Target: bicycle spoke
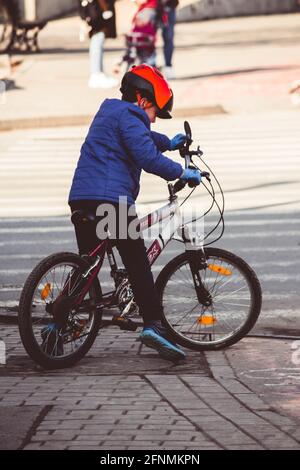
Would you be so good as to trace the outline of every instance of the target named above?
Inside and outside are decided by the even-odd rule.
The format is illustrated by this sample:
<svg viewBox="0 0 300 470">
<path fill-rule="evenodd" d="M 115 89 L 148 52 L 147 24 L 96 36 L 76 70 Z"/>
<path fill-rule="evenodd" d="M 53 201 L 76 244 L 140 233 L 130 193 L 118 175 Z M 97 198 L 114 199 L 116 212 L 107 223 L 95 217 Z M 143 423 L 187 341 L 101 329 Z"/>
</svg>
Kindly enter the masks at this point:
<svg viewBox="0 0 300 470">
<path fill-rule="evenodd" d="M 86 303 L 87 312 L 80 306 L 81 311 L 70 312 L 66 309 L 65 316 L 66 326 L 64 331 L 56 327 L 56 323 L 50 309 L 46 310 L 47 306 L 51 306 L 65 288 L 65 294 L 71 296 L 75 291 L 81 279 L 81 275 L 78 271 L 78 267 L 64 262 L 56 265 L 43 274 L 43 275 L 37 283 L 32 297 L 31 310 L 31 326 L 33 334 L 37 343 L 46 356 L 57 358 L 72 356 L 89 338 L 91 329 L 93 328 L 96 311 L 90 308 L 90 303 Z M 86 294 L 86 299 L 92 299 L 95 294 L 93 287 L 90 288 L 93 290 Z M 46 286 L 52 286 L 45 293 L 45 299 L 42 294 Z"/>
<path fill-rule="evenodd" d="M 239 287 L 241 288 L 236 289 L 236 290 L 231 292 L 224 295 L 220 298 L 217 300 L 222 300 L 226 298 L 232 298 L 235 293 L 240 292 L 243 290 L 244 290 L 248 287 L 244 286 Z"/>
<path fill-rule="evenodd" d="M 182 316 L 182 313 L 177 314 L 181 316 L 180 317 L 183 321 L 187 316 L 188 315 L 190 314 L 199 306 L 198 301 L 194 307 L 193 307 L 187 312 Z"/>
<path fill-rule="evenodd" d="M 215 304 L 220 303 L 223 305 L 238 306 L 245 307 L 249 307 L 249 305 L 242 304 L 238 303 L 226 302 L 225 304 L 222 300 L 218 300 L 214 302 Z"/>
</svg>

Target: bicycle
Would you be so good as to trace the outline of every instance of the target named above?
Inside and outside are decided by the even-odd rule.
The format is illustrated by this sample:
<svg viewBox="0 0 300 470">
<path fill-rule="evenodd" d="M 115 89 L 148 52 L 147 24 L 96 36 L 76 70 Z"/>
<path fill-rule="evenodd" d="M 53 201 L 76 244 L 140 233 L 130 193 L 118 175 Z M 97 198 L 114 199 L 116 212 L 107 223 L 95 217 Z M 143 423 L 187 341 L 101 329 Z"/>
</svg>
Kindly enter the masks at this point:
<svg viewBox="0 0 300 470">
<path fill-rule="evenodd" d="M 182 242 L 185 246 L 185 252 L 178 255 L 165 266 L 158 276 L 156 283 L 163 309 L 163 322 L 171 338 L 180 345 L 196 351 L 217 350 L 233 345 L 247 334 L 256 322 L 261 310 L 262 296 L 259 280 L 253 270 L 243 259 L 225 250 L 209 247 L 213 243 L 204 243 L 222 222 L 221 238 L 224 231 L 224 198 L 221 186 L 213 172 L 203 160 L 203 153 L 200 149 L 190 150 L 192 136 L 189 124 L 185 122 L 187 143 L 179 152 L 185 160 L 185 167 L 198 168 L 192 157 L 198 157 L 209 171 L 202 171 L 202 183 L 212 198 L 212 203 L 205 215 L 216 205 L 220 214 L 218 224 L 200 241 L 195 237 L 191 237 L 189 226 L 181 224 L 180 213 L 181 207 L 196 189 L 190 182 L 192 190 L 180 206 L 177 195 L 187 184 L 181 180 L 169 185 L 169 203 L 140 220 L 141 231 L 145 231 L 159 221 L 168 220 L 169 224 L 163 228 L 148 250 L 148 258 L 151 265 L 155 262 L 171 239 L 180 231 Z M 85 356 L 93 344 L 100 329 L 110 325 L 118 325 L 122 330 L 135 331 L 141 323 L 134 320 L 138 312 L 126 271 L 117 266 L 114 250 L 109 239 L 104 240 L 87 256 L 82 257 L 73 253 L 58 253 L 45 258 L 35 267 L 25 283 L 20 299 L 19 312 L 19 330 L 24 347 L 31 358 L 38 364 L 47 369 L 69 367 Z M 101 270 L 106 254 L 110 267 L 110 272 L 114 285 L 114 290 L 104 294 L 101 287 Z M 94 217 L 82 211 L 72 213 L 72 223 L 86 224 L 95 223 Z M 222 196 L 222 208 L 217 201 L 211 174 L 218 185 Z M 204 182 L 205 178 L 210 183 L 210 189 Z M 173 229 L 169 233 L 171 221 Z"/>
</svg>

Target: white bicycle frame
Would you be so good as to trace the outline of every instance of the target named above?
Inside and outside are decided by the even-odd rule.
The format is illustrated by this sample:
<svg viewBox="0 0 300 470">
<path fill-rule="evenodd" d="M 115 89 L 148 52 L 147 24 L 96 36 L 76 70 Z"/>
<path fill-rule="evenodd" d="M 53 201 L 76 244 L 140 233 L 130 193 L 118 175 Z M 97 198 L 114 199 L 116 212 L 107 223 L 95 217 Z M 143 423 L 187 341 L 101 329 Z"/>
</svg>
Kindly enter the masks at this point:
<svg viewBox="0 0 300 470">
<path fill-rule="evenodd" d="M 169 221 L 162 229 L 159 234 L 158 238 L 155 239 L 147 251 L 148 259 L 151 266 L 154 263 L 162 252 L 173 238 L 176 232 L 180 231 L 180 236 L 185 245 L 185 250 L 196 250 L 203 249 L 203 241 L 192 233 L 187 225 L 182 225 L 182 213 L 177 196 L 174 196 L 168 204 L 160 208 L 148 215 L 140 219 L 140 226 L 141 232 L 147 231 L 150 227 L 163 221 L 169 219 Z"/>
</svg>

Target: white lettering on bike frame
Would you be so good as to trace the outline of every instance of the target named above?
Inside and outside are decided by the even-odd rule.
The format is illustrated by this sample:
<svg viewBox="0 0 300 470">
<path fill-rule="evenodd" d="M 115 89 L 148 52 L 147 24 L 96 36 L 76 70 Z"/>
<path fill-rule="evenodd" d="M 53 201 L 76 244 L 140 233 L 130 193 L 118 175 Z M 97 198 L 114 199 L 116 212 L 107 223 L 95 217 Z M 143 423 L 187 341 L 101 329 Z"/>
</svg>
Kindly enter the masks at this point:
<svg viewBox="0 0 300 470">
<path fill-rule="evenodd" d="M 158 257 L 175 235 L 182 241 L 184 232 L 184 241 L 186 250 L 198 250 L 203 247 L 204 233 L 204 212 L 199 203 L 188 208 L 182 211 L 177 199 L 139 219 L 135 219 L 128 225 L 128 216 L 135 215 L 135 206 L 130 206 L 129 211 L 125 196 L 121 197 L 119 202 L 120 208 L 118 215 L 115 206 L 109 203 L 99 205 L 95 215 L 104 217 L 97 225 L 96 233 L 100 241 L 112 236 L 113 238 L 116 236 L 113 232 L 118 217 L 119 221 L 120 238 L 125 240 L 128 236 L 132 239 L 136 239 L 140 237 L 142 232 L 144 237 L 152 242 L 150 247 L 147 252 L 150 265 L 154 263 Z M 111 227 L 107 230 L 106 226 Z M 153 229 L 154 225 L 158 228 Z M 129 213 L 132 209 L 132 214 Z M 95 250 L 98 251 L 99 247 Z"/>
</svg>

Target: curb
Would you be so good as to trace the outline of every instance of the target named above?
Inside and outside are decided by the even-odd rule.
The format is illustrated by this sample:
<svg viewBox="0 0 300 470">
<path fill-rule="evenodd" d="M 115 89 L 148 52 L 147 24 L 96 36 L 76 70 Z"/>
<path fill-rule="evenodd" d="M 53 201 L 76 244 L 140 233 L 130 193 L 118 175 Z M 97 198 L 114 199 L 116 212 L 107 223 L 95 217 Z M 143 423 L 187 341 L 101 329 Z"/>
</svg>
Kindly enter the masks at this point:
<svg viewBox="0 0 300 470">
<path fill-rule="evenodd" d="M 72 115 L 68 116 L 60 116 L 38 117 L 19 119 L 14 119 L 2 120 L 0 123 L 0 132 L 7 131 L 28 129 L 35 128 L 58 127 L 81 126 L 89 125 L 94 117 L 93 115 L 87 115 L 77 116 Z M 187 108 L 181 108 L 174 110 L 173 115 L 176 118 L 203 116 L 222 114 L 228 114 L 221 105 L 216 105 L 214 106 Z"/>
<path fill-rule="evenodd" d="M 20 130 L 36 128 L 57 127 L 77 126 L 90 124 L 92 117 L 90 114 L 85 116 L 63 116 L 43 117 L 39 117 L 19 119 L 14 119 L 2 120 L 0 123 L 0 132 L 7 131 Z"/>
</svg>

